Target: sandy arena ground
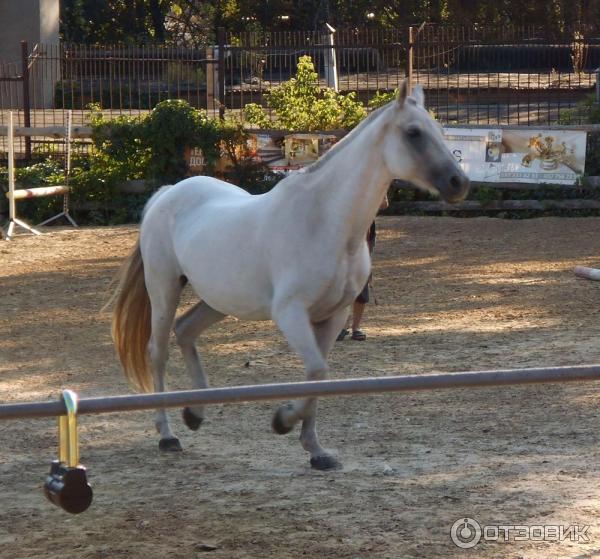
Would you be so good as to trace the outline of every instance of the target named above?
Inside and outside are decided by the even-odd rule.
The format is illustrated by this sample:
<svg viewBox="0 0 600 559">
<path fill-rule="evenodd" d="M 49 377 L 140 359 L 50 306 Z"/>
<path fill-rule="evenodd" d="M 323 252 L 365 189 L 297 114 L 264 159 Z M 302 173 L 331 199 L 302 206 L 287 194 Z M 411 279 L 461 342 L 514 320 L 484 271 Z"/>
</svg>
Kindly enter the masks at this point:
<svg viewBox="0 0 600 559">
<path fill-rule="evenodd" d="M 188 432 L 173 409 L 174 427 L 185 448 L 182 454 L 159 454 L 152 411 L 81 417 L 81 454 L 96 496 L 88 512 L 74 517 L 48 504 L 40 489 L 57 447 L 54 420 L 18 420 L 0 424 L 0 557 L 4 559 L 47 558 L 287 558 L 421 558 L 466 557 L 501 558 L 600 557 L 600 397 L 595 383 L 568 385 L 462 390 L 322 400 L 320 411 L 320 437 L 345 463 L 342 472 L 312 472 L 295 433 L 282 437 L 271 433 L 270 420 L 277 403 L 214 406 L 200 432 Z M 366 341 L 337 343 L 330 360 L 334 378 L 600 362 L 600 283 L 576 279 L 571 271 L 576 264 L 600 267 L 600 218 L 523 220 L 381 217 L 374 272 L 378 306 L 369 305 L 365 321 Z M 90 396 L 129 392 L 111 346 L 108 315 L 99 314 L 110 278 L 137 237 L 135 227 L 52 229 L 43 237 L 20 236 L 10 243 L 0 242 L 0 402 L 54 399 L 65 386 Z M 301 365 L 272 324 L 243 323 L 228 319 L 207 334 L 200 344 L 213 386 L 302 380 Z M 589 542 L 487 541 L 470 550 L 461 550 L 450 541 L 450 526 L 464 516 L 486 525 L 589 525 Z M 189 388 L 181 357 L 174 345 L 169 368 L 171 389 Z"/>
</svg>

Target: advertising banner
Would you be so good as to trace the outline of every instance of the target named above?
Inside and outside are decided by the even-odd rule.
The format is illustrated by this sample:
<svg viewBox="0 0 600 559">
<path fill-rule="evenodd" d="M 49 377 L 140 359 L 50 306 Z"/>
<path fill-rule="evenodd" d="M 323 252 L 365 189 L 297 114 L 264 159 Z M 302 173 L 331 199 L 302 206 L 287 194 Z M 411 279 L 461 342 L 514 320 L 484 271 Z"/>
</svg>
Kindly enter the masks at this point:
<svg viewBox="0 0 600 559">
<path fill-rule="evenodd" d="M 537 128 L 501 129 L 491 128 L 444 128 L 444 138 L 447 146 L 472 181 L 498 183 L 505 182 L 543 183 L 573 185 L 584 174 L 586 146 L 586 131 L 552 130 Z M 299 170 L 311 164 L 321 157 L 340 139 L 339 135 L 319 133 L 252 132 L 249 136 L 247 151 L 255 160 L 264 163 L 273 171 L 285 174 Z M 205 164 L 200 150 L 193 150 L 187 157 L 192 175 L 201 172 Z M 232 163 L 224 156 L 216 169 L 222 171 Z"/>
<path fill-rule="evenodd" d="M 516 182 L 561 184 L 574 185 L 584 172 L 586 145 L 586 131 L 546 130 L 540 128 L 504 129 L 474 129 L 446 128 L 444 132 L 446 143 L 472 181 L 491 182 Z"/>
</svg>

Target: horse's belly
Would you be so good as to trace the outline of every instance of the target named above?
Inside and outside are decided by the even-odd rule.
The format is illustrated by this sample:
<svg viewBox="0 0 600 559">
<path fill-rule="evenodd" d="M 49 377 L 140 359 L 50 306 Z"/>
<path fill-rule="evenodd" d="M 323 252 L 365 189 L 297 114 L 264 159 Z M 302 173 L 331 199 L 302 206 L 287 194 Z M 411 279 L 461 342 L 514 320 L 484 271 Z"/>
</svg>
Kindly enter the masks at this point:
<svg viewBox="0 0 600 559">
<path fill-rule="evenodd" d="M 197 212 L 196 222 L 188 228 L 178 229 L 176 246 L 178 260 L 190 284 L 198 296 L 209 305 L 223 314 L 230 315 L 247 320 L 266 320 L 270 318 L 270 308 L 272 289 L 264 257 L 264 251 L 253 233 L 256 228 L 255 222 L 248 217 L 252 213 L 248 207 L 246 213 L 234 208 L 224 208 L 216 209 L 206 204 L 201 212 Z"/>
<path fill-rule="evenodd" d="M 195 273 L 193 278 L 189 278 L 191 286 L 199 298 L 216 310 L 226 315 L 233 316 L 242 320 L 267 320 L 271 318 L 270 307 L 270 299 L 266 294 L 271 291 L 267 287 L 263 289 L 257 288 L 257 284 L 252 282 L 250 278 L 237 277 L 226 273 L 213 277 L 208 274 L 199 274 Z"/>
</svg>

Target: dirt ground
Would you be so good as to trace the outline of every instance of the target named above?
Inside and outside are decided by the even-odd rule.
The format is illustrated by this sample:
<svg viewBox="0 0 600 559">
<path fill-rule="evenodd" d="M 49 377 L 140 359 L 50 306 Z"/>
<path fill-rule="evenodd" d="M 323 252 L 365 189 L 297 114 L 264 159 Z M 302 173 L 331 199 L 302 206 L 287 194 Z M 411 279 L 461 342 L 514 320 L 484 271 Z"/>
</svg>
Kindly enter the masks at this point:
<svg viewBox="0 0 600 559">
<path fill-rule="evenodd" d="M 176 409 L 171 414 L 185 451 L 177 454 L 159 454 L 152 412 L 120 413 L 80 418 L 81 457 L 96 495 L 89 511 L 71 516 L 46 502 L 40 490 L 57 445 L 54 419 L 8 421 L 0 425 L 0 557 L 8 559 L 73 557 L 89 559 L 120 558 L 373 558 L 507 557 L 511 558 L 600 557 L 600 396 L 594 383 L 445 391 L 321 400 L 319 427 L 322 440 L 345 463 L 342 472 L 313 472 L 295 434 L 279 437 L 269 430 L 275 403 L 213 406 L 199 433 L 186 430 Z M 600 283 L 576 279 L 571 271 L 576 264 L 600 267 L 600 218 L 523 220 L 381 217 L 374 270 L 377 305 L 369 305 L 365 320 L 366 342 L 338 342 L 329 360 L 334 378 L 591 363 L 600 362 Z M 111 276 L 136 239 L 135 227 L 51 229 L 43 237 L 19 236 L 11 243 L 0 241 L 0 402 L 55 399 L 66 386 L 84 397 L 129 392 L 111 346 L 108 315 L 99 314 Z M 227 320 L 203 337 L 200 346 L 213 386 L 302 380 L 301 365 L 272 324 Z M 587 525 L 589 541 L 483 541 L 469 551 L 454 546 L 449 534 L 454 521 L 469 517 L 483 525 Z M 174 345 L 169 370 L 172 389 L 190 387 L 178 349 Z"/>
</svg>

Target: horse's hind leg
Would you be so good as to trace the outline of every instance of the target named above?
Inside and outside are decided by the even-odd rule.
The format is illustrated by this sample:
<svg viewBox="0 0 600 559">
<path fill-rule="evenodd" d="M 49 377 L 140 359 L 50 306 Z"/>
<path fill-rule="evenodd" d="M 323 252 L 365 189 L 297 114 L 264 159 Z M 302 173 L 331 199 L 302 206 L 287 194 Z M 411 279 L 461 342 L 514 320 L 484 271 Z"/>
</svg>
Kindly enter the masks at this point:
<svg viewBox="0 0 600 559">
<path fill-rule="evenodd" d="M 195 388 L 208 388 L 208 381 L 195 346 L 195 340 L 200 333 L 224 318 L 226 316 L 201 301 L 178 318 L 175 323 L 175 331 L 177 342 L 181 349 L 183 357 Z M 198 430 L 204 418 L 204 409 L 202 405 L 193 407 L 185 407 L 183 411 L 183 420 L 191 430 Z"/>
<path fill-rule="evenodd" d="M 170 333 L 181 291 L 181 287 L 178 278 L 173 278 L 169 281 L 160 282 L 157 274 L 146 273 L 146 282 L 152 310 L 151 323 L 151 335 L 149 345 L 149 351 L 152 368 L 155 392 L 162 392 L 166 391 L 165 378 L 165 370 L 168 357 L 168 346 Z M 159 449 L 165 451 L 181 451 L 182 447 L 178 439 L 172 432 L 167 413 L 165 409 L 159 409 L 157 413 L 155 423 L 156 428 L 161 437 L 159 444 Z"/>
</svg>

